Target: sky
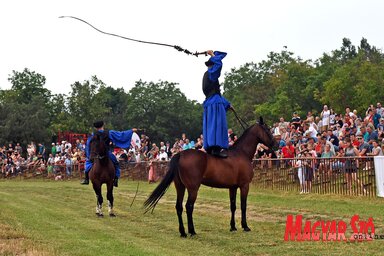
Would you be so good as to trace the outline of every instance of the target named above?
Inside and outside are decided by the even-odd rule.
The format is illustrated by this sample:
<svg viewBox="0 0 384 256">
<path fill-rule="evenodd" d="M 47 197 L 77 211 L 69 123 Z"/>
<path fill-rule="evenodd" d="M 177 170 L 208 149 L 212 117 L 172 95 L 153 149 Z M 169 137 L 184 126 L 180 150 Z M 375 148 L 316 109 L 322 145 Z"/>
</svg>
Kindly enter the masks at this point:
<svg viewBox="0 0 384 256">
<path fill-rule="evenodd" d="M 223 82 L 224 74 L 249 62 L 259 62 L 266 59 L 269 52 L 280 52 L 284 46 L 301 58 L 315 60 L 323 54 L 339 48 L 344 37 L 349 38 L 354 45 L 358 45 L 363 37 L 371 44 L 382 50 L 384 42 L 384 32 L 382 34 L 384 1 L 376 0 L 273 0 L 264 1 L 250 0 L 212 0 L 208 1 L 146 0 L 135 1 L 121 0 L 100 1 L 96 0 L 2 0 L 0 6 L 0 89 L 8 89 L 12 87 L 8 80 L 13 70 L 22 72 L 25 67 L 46 77 L 46 88 L 55 93 L 68 94 L 71 90 L 71 84 L 88 80 L 94 75 L 112 88 L 124 88 L 127 93 L 139 79 L 149 82 L 167 81 L 177 83 L 178 88 L 190 99 L 202 103 L 205 98 L 201 89 L 202 77 L 206 69 L 204 62 L 209 58 L 204 56 L 190 56 L 167 47 L 139 43 L 101 34 L 84 23 L 68 18 L 59 18 L 59 16 L 73 16 L 83 19 L 101 30 L 140 40 L 178 45 L 193 52 L 197 51 L 216 50 L 227 52 L 227 56 L 223 61 L 223 69 L 220 81 Z"/>
</svg>

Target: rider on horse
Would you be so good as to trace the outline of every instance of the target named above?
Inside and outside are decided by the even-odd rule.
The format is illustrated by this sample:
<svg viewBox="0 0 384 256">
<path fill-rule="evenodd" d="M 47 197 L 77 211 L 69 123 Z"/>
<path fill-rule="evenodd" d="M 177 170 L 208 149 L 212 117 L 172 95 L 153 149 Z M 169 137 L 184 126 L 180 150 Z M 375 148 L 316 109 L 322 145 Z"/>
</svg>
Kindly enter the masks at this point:
<svg viewBox="0 0 384 256">
<path fill-rule="evenodd" d="M 113 162 L 115 169 L 115 175 L 114 186 L 118 188 L 118 180 L 120 176 L 120 168 L 119 163 L 116 157 L 110 150 L 110 144 L 112 143 L 121 148 L 129 148 L 131 143 L 131 139 L 133 132 L 137 132 L 137 129 L 135 128 L 125 131 L 104 130 L 104 121 L 98 121 L 93 124 L 97 131 L 94 133 L 98 133 L 102 137 L 105 144 L 108 149 L 108 155 L 109 159 Z M 91 169 L 93 165 L 93 159 L 90 159 L 90 142 L 94 134 L 92 134 L 87 141 L 85 150 L 86 154 L 85 171 L 85 179 L 80 183 L 84 185 L 89 184 L 89 174 L 88 174 Z"/>
<path fill-rule="evenodd" d="M 203 119 L 203 127 L 204 147 L 207 152 L 208 153 L 218 157 L 227 158 L 228 140 L 228 133 L 226 117 L 226 112 L 228 109 L 232 109 L 231 104 L 221 95 L 220 90 L 219 78 L 221 73 L 222 65 L 222 60 L 228 53 L 223 52 L 208 50 L 207 54 L 211 56 L 209 60 L 204 63 L 208 68 L 203 77 L 203 84 L 202 88 L 206 98 L 203 104 L 204 108 Z"/>
</svg>

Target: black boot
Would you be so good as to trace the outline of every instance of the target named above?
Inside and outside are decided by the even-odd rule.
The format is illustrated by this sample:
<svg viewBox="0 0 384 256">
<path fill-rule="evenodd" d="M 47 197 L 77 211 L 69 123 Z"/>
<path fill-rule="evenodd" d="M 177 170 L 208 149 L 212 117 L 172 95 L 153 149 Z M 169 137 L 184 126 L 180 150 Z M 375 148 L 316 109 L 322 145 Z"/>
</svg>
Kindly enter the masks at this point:
<svg viewBox="0 0 384 256">
<path fill-rule="evenodd" d="M 222 158 L 227 158 L 228 156 L 227 149 L 222 148 L 218 147 L 215 147 L 212 151 L 211 155 L 212 154 L 214 156 Z"/>
<path fill-rule="evenodd" d="M 114 182 L 113 186 L 114 184 L 114 187 L 118 187 L 118 179 L 119 178 L 115 177 Z"/>
<path fill-rule="evenodd" d="M 81 181 L 81 184 L 84 185 L 88 185 L 89 183 L 89 176 L 88 172 L 85 172 L 85 176 L 84 180 Z"/>
</svg>

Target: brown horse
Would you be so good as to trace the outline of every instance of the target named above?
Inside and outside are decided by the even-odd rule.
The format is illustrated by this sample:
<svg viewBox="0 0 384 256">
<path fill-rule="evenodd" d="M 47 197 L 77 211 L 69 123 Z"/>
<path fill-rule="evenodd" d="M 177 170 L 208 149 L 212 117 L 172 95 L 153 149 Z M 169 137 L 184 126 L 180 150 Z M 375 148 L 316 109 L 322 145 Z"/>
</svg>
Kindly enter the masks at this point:
<svg viewBox="0 0 384 256">
<path fill-rule="evenodd" d="M 270 147 L 275 146 L 276 142 L 267 126 L 263 122 L 261 117 L 259 122 L 245 130 L 243 134 L 228 151 L 228 158 L 218 158 L 210 155 L 198 150 L 187 150 L 177 154 L 171 159 L 169 169 L 162 181 L 155 189 L 145 202 L 146 212 L 153 210 L 160 199 L 165 193 L 169 186 L 173 181 L 177 190 L 176 208 L 179 224 L 179 231 L 182 237 L 187 237 L 184 227 L 182 217 L 183 206 L 182 205 L 186 188 L 188 192 L 188 197 L 185 208 L 186 207 L 188 226 L 188 232 L 191 236 L 196 234 L 194 227 L 192 215 L 199 188 L 201 184 L 218 188 L 228 188 L 230 197 L 231 218 L 230 225 L 230 231 L 236 231 L 235 218 L 237 189 L 240 188 L 241 198 L 241 224 L 244 231 L 251 231 L 247 224 L 246 216 L 247 198 L 249 189 L 249 185 L 254 175 L 252 166 L 252 162 L 256 149 L 257 143 L 262 143 Z"/>
<path fill-rule="evenodd" d="M 114 166 L 112 162 L 108 156 L 108 151 L 106 145 L 99 133 L 95 133 L 92 138 L 90 142 L 90 157 L 93 161 L 93 166 L 89 173 L 89 176 L 93 186 L 97 199 L 96 211 L 96 215 L 103 218 L 102 207 L 103 199 L 101 187 L 102 187 L 102 184 L 106 184 L 107 188 L 107 195 L 109 215 L 112 217 L 116 217 L 113 211 L 113 203 L 114 199 L 113 194 L 113 183 L 115 176 L 115 170 Z"/>
</svg>

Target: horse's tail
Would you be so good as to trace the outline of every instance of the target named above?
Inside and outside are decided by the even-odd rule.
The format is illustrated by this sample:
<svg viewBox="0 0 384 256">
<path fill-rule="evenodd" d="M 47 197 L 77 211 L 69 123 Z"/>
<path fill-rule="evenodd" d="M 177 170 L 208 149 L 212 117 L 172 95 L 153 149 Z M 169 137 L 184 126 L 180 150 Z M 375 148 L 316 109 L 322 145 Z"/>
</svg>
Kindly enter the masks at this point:
<svg viewBox="0 0 384 256">
<path fill-rule="evenodd" d="M 167 190 L 172 182 L 178 169 L 179 159 L 180 159 L 180 155 L 179 153 L 172 157 L 170 162 L 168 171 L 160 183 L 151 194 L 144 203 L 145 210 L 145 214 L 146 213 L 151 210 L 153 211 L 157 204 L 159 200 L 160 200 Z"/>
</svg>

